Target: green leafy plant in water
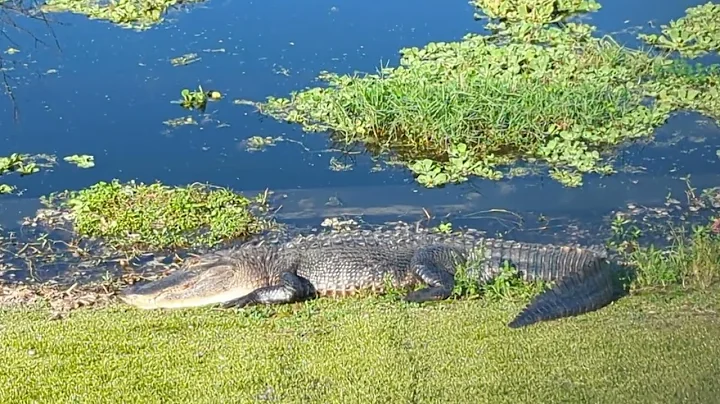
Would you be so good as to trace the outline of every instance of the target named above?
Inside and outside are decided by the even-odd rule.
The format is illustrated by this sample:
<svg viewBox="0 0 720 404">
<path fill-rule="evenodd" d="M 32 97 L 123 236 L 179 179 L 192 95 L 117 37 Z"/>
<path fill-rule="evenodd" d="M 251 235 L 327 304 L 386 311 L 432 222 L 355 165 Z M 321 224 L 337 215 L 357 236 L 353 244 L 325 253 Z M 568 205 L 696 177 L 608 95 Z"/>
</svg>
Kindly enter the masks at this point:
<svg viewBox="0 0 720 404">
<path fill-rule="evenodd" d="M 15 170 L 23 165 L 23 159 L 21 154 L 14 153 L 7 157 L 0 157 L 0 175 L 4 174 L 11 171 L 15 171 Z"/>
<path fill-rule="evenodd" d="M 714 119 L 720 124 L 720 65 L 707 66 L 699 64 L 692 65 L 686 61 L 680 60 L 675 60 L 658 66 L 655 68 L 656 80 L 653 86 L 649 86 L 647 94 L 656 98 L 658 104 L 670 109 L 677 110 L 681 109 L 698 111 Z"/>
<path fill-rule="evenodd" d="M 32 156 L 28 154 L 12 153 L 10 156 L 0 157 L 0 176 L 15 172 L 22 176 L 27 176 L 39 172 L 42 166 L 47 167 L 52 165 L 52 156 L 40 155 Z M 0 194 L 6 194 L 14 192 L 16 188 L 13 186 L 5 184 L 0 184 Z M 42 159 L 47 161 L 45 162 L 37 162 Z"/>
<path fill-rule="evenodd" d="M 583 185 L 583 178 L 581 174 L 575 171 L 552 168 L 549 172 L 549 176 L 554 179 L 563 184 L 570 187 L 577 187 Z"/>
<path fill-rule="evenodd" d="M 687 9 L 685 17 L 672 21 L 667 25 L 661 25 L 661 34 L 639 34 L 639 38 L 651 45 L 662 49 L 679 52 L 682 56 L 692 58 L 702 56 L 710 52 L 717 52 L 720 48 L 720 4 L 708 3 Z"/>
<path fill-rule="evenodd" d="M 0 157 L 0 175 L 13 171 L 18 173 L 22 176 L 24 176 L 36 173 L 40 171 L 39 165 L 28 158 L 31 156 L 16 153 L 12 153 L 9 157 Z"/>
<path fill-rule="evenodd" d="M 483 14 L 490 18 L 515 23 L 520 22 L 540 25 L 554 23 L 562 21 L 576 14 L 596 11 L 600 9 L 600 4 L 593 0 L 472 0 L 471 4 L 483 11 Z M 481 18 L 477 13 L 475 18 Z"/>
<path fill-rule="evenodd" d="M 617 145 L 651 134 L 677 109 L 695 109 L 717 118 L 720 112 L 717 73 L 684 76 L 666 71 L 673 63 L 668 57 L 625 48 L 607 36 L 593 37 L 594 26 L 575 23 L 554 24 L 574 13 L 596 10 L 599 6 L 593 1 L 511 1 L 478 1 L 495 21 L 487 25 L 495 34 L 487 36 L 469 34 L 460 42 L 430 43 L 426 47 L 402 49 L 399 67 L 383 67 L 375 74 L 340 75 L 323 71 L 319 78 L 328 85 L 291 93 L 288 98 L 268 97 L 267 102 L 254 104 L 262 113 L 302 126 L 305 131 L 328 131 L 334 140 L 346 144 L 361 143 L 372 152 L 382 153 L 390 151 L 414 173 L 418 182 L 428 187 L 464 181 L 471 175 L 494 179 L 503 177 L 496 167 L 520 160 L 547 165 L 551 177 L 568 186 L 581 186 L 585 173 L 612 174 L 615 170 L 606 159 Z"/>
<path fill-rule="evenodd" d="M 448 183 L 457 183 L 467 181 L 467 176 L 472 174 L 483 177 L 494 179 L 498 179 L 502 177 L 502 173 L 491 168 L 495 165 L 490 161 L 493 156 L 488 156 L 485 161 L 474 161 L 467 147 L 463 142 L 456 145 L 452 145 L 448 152 L 449 158 L 447 162 L 439 163 L 429 159 L 418 160 L 408 165 L 409 169 L 418 175 L 417 181 L 424 186 L 430 188 Z"/>
<path fill-rule="evenodd" d="M 208 96 L 201 86 L 198 86 L 198 91 L 192 91 L 188 89 L 183 89 L 181 92 L 182 99 L 178 103 L 183 107 L 187 109 L 196 109 L 202 111 L 204 111 L 207 105 L 208 100 Z"/>
<path fill-rule="evenodd" d="M 71 12 L 86 15 L 92 19 L 101 19 L 109 21 L 122 27 L 143 30 L 161 22 L 164 16 L 170 8 L 182 5 L 200 2 L 205 0 L 111 0 L 107 2 L 96 0 L 48 0 L 40 7 L 43 12 Z"/>
<path fill-rule="evenodd" d="M 95 166 L 94 160 L 94 156 L 88 155 L 72 155 L 70 156 L 66 156 L 63 160 L 72 164 L 74 164 L 81 168 L 91 168 Z"/>
<path fill-rule="evenodd" d="M 495 166 L 509 163 L 519 158 L 547 163 L 578 175 L 565 180 L 571 185 L 579 183 L 576 176 L 588 172 L 610 173 L 612 168 L 600 163 L 602 149 L 651 132 L 667 118 L 671 108 L 662 109 L 644 105 L 644 81 L 654 64 L 653 59 L 641 52 L 629 51 L 608 40 L 592 39 L 569 46 L 571 33 L 559 33 L 554 47 L 532 43 L 496 44 L 485 36 L 469 35 L 459 43 L 430 44 L 424 48 L 404 49 L 400 67 L 383 69 L 376 75 L 343 76 L 323 72 L 321 76 L 330 86 L 293 93 L 289 99 L 268 98 L 267 102 L 259 105 L 261 112 L 287 121 L 301 124 L 306 131 L 331 131 L 333 138 L 345 143 L 362 142 L 371 150 L 394 150 L 406 162 L 423 185 L 434 186 L 449 182 L 462 182 L 471 174 L 496 179 L 501 177 Z"/>
<path fill-rule="evenodd" d="M 81 191 L 69 191 L 51 196 L 48 203 L 59 200 L 61 206 L 69 207 L 72 213 L 74 229 L 80 235 L 105 239 L 110 245 L 120 248 L 174 249 L 200 245 L 211 246 L 226 240 L 245 238 L 263 229 L 264 223 L 250 212 L 251 203 L 264 204 L 263 196 L 251 200 L 227 189 L 195 183 L 185 187 L 171 187 L 157 183 L 149 185 L 137 184 L 133 181 L 124 184 L 115 180 L 109 183 L 101 182 Z"/>
<path fill-rule="evenodd" d="M 442 167 L 434 161 L 429 159 L 425 159 L 414 162 L 409 168 L 418 175 L 417 177 L 417 181 L 424 186 L 430 188 L 445 184 L 449 182 L 449 176 L 445 173 L 442 172 Z"/>
</svg>

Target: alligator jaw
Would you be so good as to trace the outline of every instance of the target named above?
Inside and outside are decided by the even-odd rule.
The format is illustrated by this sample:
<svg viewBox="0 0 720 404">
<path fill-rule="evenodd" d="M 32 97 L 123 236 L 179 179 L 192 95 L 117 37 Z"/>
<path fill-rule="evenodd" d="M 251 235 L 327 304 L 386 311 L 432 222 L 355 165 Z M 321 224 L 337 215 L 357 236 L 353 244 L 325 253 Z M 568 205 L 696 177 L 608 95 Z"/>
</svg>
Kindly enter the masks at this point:
<svg viewBox="0 0 720 404">
<path fill-rule="evenodd" d="M 136 293 L 129 289 L 118 295 L 119 299 L 126 304 L 134 306 L 141 309 L 174 309 L 207 306 L 222 303 L 224 303 L 242 297 L 252 292 L 254 289 L 240 288 L 231 289 L 221 293 L 217 293 L 206 296 L 202 296 L 179 298 L 175 298 L 159 295 Z"/>
<path fill-rule="evenodd" d="M 161 308 L 170 309 L 196 307 L 218 304 L 240 298 L 250 293 L 259 286 L 258 282 L 240 281 L 232 268 L 226 264 L 194 271 L 177 271 L 166 277 L 155 281 L 130 287 L 118 294 L 118 298 L 125 303 L 143 309 L 156 309 Z"/>
</svg>

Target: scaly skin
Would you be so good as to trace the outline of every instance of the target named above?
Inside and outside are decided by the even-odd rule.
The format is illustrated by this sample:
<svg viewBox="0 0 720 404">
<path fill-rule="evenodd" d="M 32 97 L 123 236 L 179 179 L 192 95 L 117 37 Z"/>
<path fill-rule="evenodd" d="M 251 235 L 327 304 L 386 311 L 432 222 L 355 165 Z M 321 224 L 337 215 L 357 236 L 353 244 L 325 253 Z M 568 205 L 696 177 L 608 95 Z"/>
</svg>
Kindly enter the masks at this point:
<svg viewBox="0 0 720 404">
<path fill-rule="evenodd" d="M 467 264 L 467 275 L 481 281 L 487 281 L 497 274 L 508 261 L 525 280 L 558 281 L 552 289 L 541 294 L 508 325 L 514 329 L 540 321 L 580 314 L 600 308 L 614 300 L 613 270 L 603 250 L 527 243 L 483 237 L 474 229 L 452 234 L 431 233 L 406 227 L 393 229 L 357 230 L 297 236 L 282 244 L 240 247 L 212 252 L 186 262 L 183 269 L 163 279 L 126 290 L 119 296 L 124 302 L 143 308 L 169 308 L 198 306 L 221 303 L 223 307 L 243 307 L 255 304 L 279 304 L 302 301 L 319 296 L 349 296 L 366 289 L 381 294 L 388 283 L 397 288 L 425 286 L 406 295 L 404 300 L 417 303 L 447 299 L 454 288 L 454 274 L 457 266 Z"/>
</svg>

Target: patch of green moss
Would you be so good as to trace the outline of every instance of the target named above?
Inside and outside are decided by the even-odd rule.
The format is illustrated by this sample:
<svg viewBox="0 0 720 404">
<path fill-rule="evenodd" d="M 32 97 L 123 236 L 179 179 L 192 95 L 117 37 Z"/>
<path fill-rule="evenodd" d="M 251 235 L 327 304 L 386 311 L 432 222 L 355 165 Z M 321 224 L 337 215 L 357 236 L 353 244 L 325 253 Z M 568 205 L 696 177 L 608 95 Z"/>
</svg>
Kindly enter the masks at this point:
<svg viewBox="0 0 720 404">
<path fill-rule="evenodd" d="M 124 307 L 75 311 L 68 319 L 49 321 L 46 309 L 0 311 L 0 379 L 10 381 L 0 386 L 0 402 L 203 403 L 270 401 L 314 403 L 343 402 L 457 402 L 482 403 L 579 402 L 667 402 L 669 396 L 685 402 L 714 402 L 720 392 L 716 369 L 720 368 L 720 329 L 718 325 L 719 293 L 683 295 L 643 296 L 623 300 L 598 312 L 518 330 L 508 329 L 505 324 L 522 307 L 518 304 L 459 301 L 412 307 L 380 299 L 321 300 L 268 310 L 262 307 L 239 312 L 201 309 L 169 311 L 139 311 Z"/>
<path fill-rule="evenodd" d="M 569 186 L 580 186 L 585 173 L 611 174 L 615 171 L 606 158 L 616 145 L 651 134 L 677 109 L 696 109 L 718 119 L 720 97 L 717 71 L 677 73 L 675 63 L 663 56 L 625 48 L 609 37 L 593 37 L 594 26 L 576 23 L 554 24 L 575 13 L 596 10 L 600 6 L 595 1 L 480 1 L 476 2 L 491 18 L 486 27 L 494 33 L 486 36 L 469 34 L 460 42 L 431 43 L 422 48 L 401 49 L 402 58 L 398 67 L 384 67 L 376 74 L 346 75 L 324 72 L 319 77 L 328 85 L 295 92 L 286 98 L 271 97 L 256 105 L 262 113 L 300 125 L 307 131 L 329 131 L 334 140 L 349 144 L 361 143 L 375 153 L 392 152 L 407 165 L 421 184 L 431 187 L 451 182 L 462 182 L 472 175 L 495 179 L 504 177 L 500 167 L 520 160 L 547 164 L 551 177 Z"/>
<path fill-rule="evenodd" d="M 81 191 L 68 191 L 51 197 L 51 203 L 59 199 L 61 204 L 71 209 L 74 229 L 80 235 L 101 238 L 117 248 L 136 248 L 157 249 L 180 248 L 199 245 L 211 246 L 226 240 L 245 238 L 262 230 L 265 223 L 250 212 L 253 203 L 263 205 L 263 195 L 252 200 L 224 188 L 195 183 L 185 187 L 172 187 L 157 183 L 148 185 L 132 181 L 124 184 L 115 180 L 109 183 L 101 182 Z"/>
</svg>

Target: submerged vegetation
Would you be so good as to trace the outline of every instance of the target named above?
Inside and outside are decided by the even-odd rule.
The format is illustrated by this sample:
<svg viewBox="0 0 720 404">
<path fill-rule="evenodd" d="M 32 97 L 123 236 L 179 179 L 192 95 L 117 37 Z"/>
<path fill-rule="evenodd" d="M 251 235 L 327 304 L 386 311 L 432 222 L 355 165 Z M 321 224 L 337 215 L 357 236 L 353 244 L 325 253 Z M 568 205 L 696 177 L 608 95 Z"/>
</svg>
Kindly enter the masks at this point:
<svg viewBox="0 0 720 404">
<path fill-rule="evenodd" d="M 583 173 L 611 174 L 615 170 L 606 158 L 614 146 L 651 134 L 677 109 L 696 109 L 716 119 L 720 118 L 720 76 L 717 69 L 698 69 L 663 55 L 628 49 L 608 37 L 593 37 L 594 26 L 575 23 L 555 24 L 576 12 L 593 11 L 601 7 L 594 1 L 476 1 L 477 5 L 491 18 L 486 27 L 494 34 L 485 36 L 470 33 L 460 42 L 431 43 L 422 48 L 407 48 L 400 51 L 402 58 L 398 67 L 384 67 L 376 74 L 346 75 L 324 72 L 318 77 L 329 85 L 291 93 L 289 98 L 268 97 L 266 102 L 256 104 L 261 112 L 284 121 L 301 124 L 305 131 L 329 131 L 334 139 L 350 144 L 361 143 L 374 152 L 395 152 L 427 187 L 464 181 L 472 175 L 493 179 L 504 177 L 499 167 L 520 160 L 549 165 L 551 177 L 569 186 L 581 186 Z"/>
<path fill-rule="evenodd" d="M 69 207 L 75 232 L 82 236 L 101 238 L 115 248 L 154 250 L 216 245 L 221 242 L 233 239 L 244 239 L 262 230 L 266 223 L 251 213 L 253 205 L 261 207 L 265 204 L 265 194 L 250 199 L 224 188 L 195 183 L 185 187 L 172 187 L 157 183 L 148 185 L 134 182 L 124 183 L 115 180 L 111 182 L 101 182 L 83 190 L 62 192 L 50 196 L 46 202 L 50 206 Z"/>
</svg>

